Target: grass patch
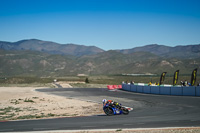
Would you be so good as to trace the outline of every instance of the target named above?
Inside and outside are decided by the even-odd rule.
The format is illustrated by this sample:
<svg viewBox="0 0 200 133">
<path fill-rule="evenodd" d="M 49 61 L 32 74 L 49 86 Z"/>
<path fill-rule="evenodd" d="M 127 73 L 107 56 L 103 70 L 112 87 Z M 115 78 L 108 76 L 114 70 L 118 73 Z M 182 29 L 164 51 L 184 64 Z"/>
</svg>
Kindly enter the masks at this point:
<svg viewBox="0 0 200 133">
<path fill-rule="evenodd" d="M 43 114 L 45 113 L 41 113 L 41 115 L 36 114 L 34 115 L 26 115 L 17 117 L 16 119 L 37 119 L 42 118 L 51 117 L 58 116 L 56 114 L 52 114 L 50 113 L 46 115 Z"/>
<path fill-rule="evenodd" d="M 44 87 L 55 88 L 52 84 L 52 83 L 43 84 L 37 83 L 28 84 L 24 83 L 23 84 L 13 83 L 0 83 L 0 87 Z"/>
<path fill-rule="evenodd" d="M 10 119 L 16 115 L 13 113 L 10 114 L 7 114 L 3 116 L 0 117 L 0 120 Z"/>
<path fill-rule="evenodd" d="M 23 101 L 25 102 L 29 102 L 33 103 L 34 101 L 30 99 L 27 99 L 27 98 Z"/>
<path fill-rule="evenodd" d="M 23 108 L 24 110 L 31 111 L 35 111 L 39 110 L 34 108 L 28 107 L 27 108 Z"/>
<path fill-rule="evenodd" d="M 55 114 L 49 113 L 47 116 L 51 117 L 56 116 Z"/>
<path fill-rule="evenodd" d="M 40 101 L 45 101 L 44 97 L 43 99 L 40 99 Z"/>
<path fill-rule="evenodd" d="M 6 115 L 6 112 L 2 112 L 4 111 L 0 112 L 0 115 Z"/>
<path fill-rule="evenodd" d="M 19 108 L 15 108 L 15 112 L 19 112 L 24 111 Z"/>
<path fill-rule="evenodd" d="M 71 116 L 78 116 L 78 114 L 74 114 Z"/>
<path fill-rule="evenodd" d="M 21 111 L 20 108 L 17 108 L 11 107 L 10 106 L 2 109 L 0 109 L 1 113 L 2 112 L 8 113 L 13 111 L 17 112 Z"/>
<path fill-rule="evenodd" d="M 17 104 L 19 104 L 19 101 L 15 99 L 12 99 L 10 103 L 12 103 L 16 105 Z"/>
<path fill-rule="evenodd" d="M 1 109 L 0 110 L 1 111 L 3 111 L 7 113 L 10 112 L 15 109 L 15 108 L 8 106 L 10 107 L 8 107 Z"/>
<path fill-rule="evenodd" d="M 15 112 L 18 112 L 23 111 L 19 109 L 21 108 L 7 107 L 6 108 L 0 109 L 0 120 L 11 119 L 15 116 Z"/>
<path fill-rule="evenodd" d="M 23 115 L 25 116 L 20 116 L 16 118 L 18 119 L 31 119 L 36 118 L 36 115 Z"/>
<path fill-rule="evenodd" d="M 75 83 L 71 83 L 73 84 L 69 84 L 74 88 L 107 88 L 107 84 L 93 84 L 89 83 L 87 84 Z"/>
<path fill-rule="evenodd" d="M 122 129 L 117 129 L 116 132 L 118 132 L 122 131 Z"/>
</svg>

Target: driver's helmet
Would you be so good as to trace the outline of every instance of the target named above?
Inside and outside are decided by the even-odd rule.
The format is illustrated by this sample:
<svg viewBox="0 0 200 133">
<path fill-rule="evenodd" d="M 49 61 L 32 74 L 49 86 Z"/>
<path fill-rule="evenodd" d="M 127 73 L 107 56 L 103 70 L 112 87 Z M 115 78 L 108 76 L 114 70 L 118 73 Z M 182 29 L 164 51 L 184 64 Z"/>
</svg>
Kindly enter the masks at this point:
<svg viewBox="0 0 200 133">
<path fill-rule="evenodd" d="M 103 99 L 102 102 L 105 103 L 108 101 L 105 99 Z"/>
</svg>

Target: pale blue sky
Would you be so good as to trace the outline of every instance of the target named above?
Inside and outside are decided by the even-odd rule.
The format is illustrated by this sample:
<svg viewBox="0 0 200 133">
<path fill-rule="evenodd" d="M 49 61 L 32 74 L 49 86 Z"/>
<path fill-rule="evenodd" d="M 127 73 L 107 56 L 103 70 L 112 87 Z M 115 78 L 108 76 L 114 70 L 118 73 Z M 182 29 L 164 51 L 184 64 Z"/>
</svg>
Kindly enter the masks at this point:
<svg viewBox="0 0 200 133">
<path fill-rule="evenodd" d="M 147 45 L 148 44 L 159 44 L 171 46 L 194 44 L 200 44 L 200 0 L 0 0 L 0 41 L 9 41 L 13 42 L 25 39 L 38 39 L 47 41 L 51 41 L 63 44 L 71 43 L 90 46 L 93 45 L 101 48 L 105 50 L 116 49 L 124 49 Z"/>
</svg>

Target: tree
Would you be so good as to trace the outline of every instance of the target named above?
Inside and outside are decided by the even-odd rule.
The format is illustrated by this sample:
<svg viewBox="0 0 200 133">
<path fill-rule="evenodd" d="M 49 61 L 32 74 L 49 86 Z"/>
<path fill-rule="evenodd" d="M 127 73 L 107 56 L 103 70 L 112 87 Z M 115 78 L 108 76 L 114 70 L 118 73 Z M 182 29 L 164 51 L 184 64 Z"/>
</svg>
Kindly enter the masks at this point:
<svg viewBox="0 0 200 133">
<path fill-rule="evenodd" d="M 89 79 L 87 77 L 85 80 L 85 83 L 89 83 Z"/>
</svg>

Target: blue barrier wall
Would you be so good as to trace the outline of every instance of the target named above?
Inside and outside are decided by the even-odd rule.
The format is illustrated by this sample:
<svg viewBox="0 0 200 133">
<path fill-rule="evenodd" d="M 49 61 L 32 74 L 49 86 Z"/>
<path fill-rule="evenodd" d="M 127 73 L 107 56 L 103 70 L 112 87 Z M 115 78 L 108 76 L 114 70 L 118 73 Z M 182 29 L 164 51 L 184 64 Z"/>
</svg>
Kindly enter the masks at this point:
<svg viewBox="0 0 200 133">
<path fill-rule="evenodd" d="M 170 86 L 172 87 L 168 86 L 150 86 L 134 85 L 126 84 L 122 84 L 122 89 L 128 91 L 136 92 L 141 93 L 153 94 L 168 95 L 187 96 L 200 96 L 200 86 L 194 87 L 196 86 L 182 87 L 183 86 L 178 87 Z"/>
<path fill-rule="evenodd" d="M 125 88 L 122 88 L 127 91 L 131 91 L 131 89 L 129 88 L 131 88 L 129 84 L 125 84 L 121 86 Z"/>
<path fill-rule="evenodd" d="M 200 96 L 200 87 L 196 87 L 196 96 Z"/>
<path fill-rule="evenodd" d="M 196 91 L 196 87 L 191 86 L 189 87 L 183 87 L 183 95 L 188 96 L 195 96 L 196 94 L 195 95 Z"/>
<path fill-rule="evenodd" d="M 171 87 L 171 95 L 183 95 L 183 87 Z"/>
<path fill-rule="evenodd" d="M 137 92 L 142 93 L 143 93 L 143 87 L 145 86 L 137 86 Z"/>
<path fill-rule="evenodd" d="M 166 87 L 162 86 L 164 87 L 160 87 L 160 94 L 165 95 L 171 95 L 171 87 Z"/>
<path fill-rule="evenodd" d="M 126 84 L 122 84 L 122 89 L 125 90 Z"/>
<path fill-rule="evenodd" d="M 131 91 L 133 92 L 137 92 L 137 86 L 135 85 L 131 85 Z"/>
<path fill-rule="evenodd" d="M 126 87 L 126 90 L 131 91 L 131 85 L 129 83 Z"/>
<path fill-rule="evenodd" d="M 151 94 L 160 94 L 160 91 L 159 86 L 151 86 Z"/>
<path fill-rule="evenodd" d="M 147 93 L 147 94 L 151 93 L 151 87 L 150 86 L 147 86 L 143 87 L 143 93 Z"/>
</svg>

